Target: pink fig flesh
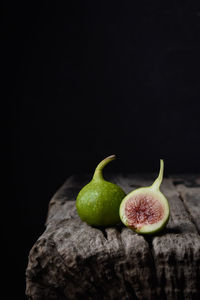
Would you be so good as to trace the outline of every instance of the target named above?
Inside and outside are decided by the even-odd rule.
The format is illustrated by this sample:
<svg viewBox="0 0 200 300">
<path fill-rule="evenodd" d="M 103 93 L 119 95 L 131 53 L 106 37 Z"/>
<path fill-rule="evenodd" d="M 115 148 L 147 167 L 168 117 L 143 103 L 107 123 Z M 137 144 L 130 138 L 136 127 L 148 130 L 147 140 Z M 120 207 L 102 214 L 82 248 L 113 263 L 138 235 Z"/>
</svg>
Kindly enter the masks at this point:
<svg viewBox="0 0 200 300">
<path fill-rule="evenodd" d="M 153 224 L 158 222 L 163 219 L 164 213 L 164 209 L 162 205 L 159 200 L 157 200 L 154 196 L 145 194 L 138 194 L 140 195 L 135 195 L 131 198 L 126 201 L 125 208 L 125 215 L 127 220 L 127 224 L 128 226 L 136 229 L 140 229 L 143 225 L 148 225 Z"/>
</svg>

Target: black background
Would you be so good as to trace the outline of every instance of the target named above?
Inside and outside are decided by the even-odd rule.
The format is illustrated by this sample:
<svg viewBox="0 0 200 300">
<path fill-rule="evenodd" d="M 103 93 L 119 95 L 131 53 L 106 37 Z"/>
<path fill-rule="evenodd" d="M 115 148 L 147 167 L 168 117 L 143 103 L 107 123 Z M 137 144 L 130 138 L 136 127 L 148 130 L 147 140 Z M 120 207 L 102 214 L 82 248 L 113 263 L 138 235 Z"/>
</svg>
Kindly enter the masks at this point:
<svg viewBox="0 0 200 300">
<path fill-rule="evenodd" d="M 2 57 L 6 67 L 4 71 L 6 103 L 9 110 L 5 137 L 9 144 L 6 159 L 9 182 L 8 202 L 11 212 L 4 223 L 5 228 L 10 228 L 6 248 L 13 270 L 11 278 L 16 285 L 14 292 L 23 298 L 25 285 L 24 276 L 29 250 L 42 231 L 46 216 L 48 202 L 54 193 L 69 175 L 76 173 L 92 172 L 99 161 L 107 155 L 116 154 L 119 159 L 107 167 L 107 171 L 126 172 L 154 172 L 158 170 L 160 156 L 165 160 L 165 175 L 173 173 L 195 173 L 200 171 L 200 145 L 199 140 L 200 120 L 200 8 L 192 1 L 169 1 L 165 4 L 159 1 L 124 1 L 120 3 L 114 2 L 89 1 L 39 2 L 31 1 L 21 2 L 5 2 L 3 33 L 3 47 L 5 51 Z M 7 291 L 11 296 L 12 290 Z"/>
</svg>

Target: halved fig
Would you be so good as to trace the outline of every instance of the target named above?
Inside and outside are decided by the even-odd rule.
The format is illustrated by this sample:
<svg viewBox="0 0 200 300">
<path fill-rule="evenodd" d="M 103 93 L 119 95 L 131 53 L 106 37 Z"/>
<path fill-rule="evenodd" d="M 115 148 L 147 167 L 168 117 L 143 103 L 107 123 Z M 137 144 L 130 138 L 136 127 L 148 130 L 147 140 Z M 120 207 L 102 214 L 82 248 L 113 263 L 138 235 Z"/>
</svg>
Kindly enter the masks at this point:
<svg viewBox="0 0 200 300">
<path fill-rule="evenodd" d="M 152 234 L 159 231 L 163 229 L 167 223 L 169 219 L 170 211 L 168 201 L 165 196 L 161 193 L 160 189 L 159 189 L 163 178 L 164 164 L 163 160 L 160 160 L 160 170 L 159 175 L 152 185 L 148 187 L 139 188 L 133 191 L 126 196 L 121 203 L 120 208 L 120 217 L 122 222 L 128 227 L 140 234 Z"/>
</svg>

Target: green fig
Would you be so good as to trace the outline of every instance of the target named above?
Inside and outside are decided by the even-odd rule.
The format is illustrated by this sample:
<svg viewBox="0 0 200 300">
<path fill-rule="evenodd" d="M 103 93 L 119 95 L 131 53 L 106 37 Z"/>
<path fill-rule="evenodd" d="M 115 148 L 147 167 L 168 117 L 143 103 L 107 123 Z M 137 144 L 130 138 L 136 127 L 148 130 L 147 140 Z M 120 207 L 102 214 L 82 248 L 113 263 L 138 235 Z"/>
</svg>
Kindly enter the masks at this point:
<svg viewBox="0 0 200 300">
<path fill-rule="evenodd" d="M 119 207 L 122 200 L 125 196 L 124 191 L 117 185 L 107 181 L 103 179 L 102 171 L 105 166 L 110 162 L 115 159 L 115 155 L 111 155 L 100 162 L 96 168 L 92 179 L 87 185 L 82 188 L 77 197 L 76 202 L 76 206 L 78 214 L 82 220 L 86 222 L 90 225 L 99 226 L 109 226 L 114 225 L 120 222 L 119 211 Z"/>
<path fill-rule="evenodd" d="M 121 203 L 120 208 L 120 217 L 122 222 L 128 227 L 140 234 L 152 234 L 161 230 L 164 228 L 168 221 L 170 212 L 168 201 L 165 196 L 161 193 L 160 189 L 159 189 L 163 178 L 164 164 L 163 160 L 160 160 L 160 170 L 159 175 L 152 185 L 148 187 L 139 188 L 131 192 L 125 197 Z"/>
</svg>

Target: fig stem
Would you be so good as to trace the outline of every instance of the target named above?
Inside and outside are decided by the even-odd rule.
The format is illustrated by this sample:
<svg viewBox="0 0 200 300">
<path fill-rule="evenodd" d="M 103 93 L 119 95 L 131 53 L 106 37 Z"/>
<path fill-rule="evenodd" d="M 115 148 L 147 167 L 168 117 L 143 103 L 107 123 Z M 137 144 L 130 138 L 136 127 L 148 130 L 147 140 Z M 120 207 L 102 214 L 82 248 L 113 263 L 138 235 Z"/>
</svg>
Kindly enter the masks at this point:
<svg viewBox="0 0 200 300">
<path fill-rule="evenodd" d="M 160 169 L 159 174 L 157 178 L 152 185 L 152 189 L 153 188 L 158 190 L 161 184 L 163 179 L 164 167 L 164 162 L 161 158 L 160 161 Z"/>
<path fill-rule="evenodd" d="M 107 157 L 99 163 L 96 168 L 93 176 L 93 179 L 97 180 L 102 179 L 103 179 L 103 176 L 102 171 L 105 166 L 110 162 L 116 158 L 116 156 L 114 155 L 112 155 Z"/>
</svg>

